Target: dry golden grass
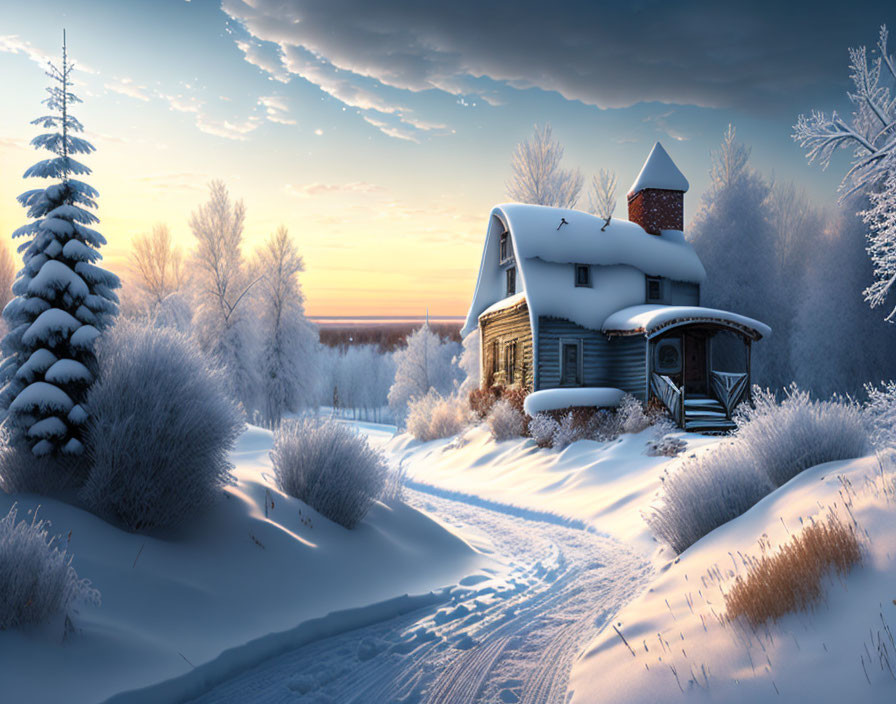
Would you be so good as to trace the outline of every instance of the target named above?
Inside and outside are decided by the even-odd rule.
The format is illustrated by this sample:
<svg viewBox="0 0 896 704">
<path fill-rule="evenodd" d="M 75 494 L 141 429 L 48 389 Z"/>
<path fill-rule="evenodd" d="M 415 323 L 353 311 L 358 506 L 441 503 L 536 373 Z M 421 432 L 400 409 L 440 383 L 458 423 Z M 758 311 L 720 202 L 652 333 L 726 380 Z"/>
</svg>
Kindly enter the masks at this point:
<svg viewBox="0 0 896 704">
<path fill-rule="evenodd" d="M 757 560 L 750 561 L 746 577 L 737 577 L 735 584 L 725 597 L 728 617 L 732 620 L 741 617 L 754 626 L 779 618 L 789 612 L 808 609 L 823 597 L 822 578 L 833 571 L 842 576 L 847 574 L 852 567 L 861 563 L 862 553 L 854 526 L 842 523 L 836 515 L 830 514 L 826 521 L 813 523 L 794 536 L 773 555 L 764 555 Z"/>
</svg>

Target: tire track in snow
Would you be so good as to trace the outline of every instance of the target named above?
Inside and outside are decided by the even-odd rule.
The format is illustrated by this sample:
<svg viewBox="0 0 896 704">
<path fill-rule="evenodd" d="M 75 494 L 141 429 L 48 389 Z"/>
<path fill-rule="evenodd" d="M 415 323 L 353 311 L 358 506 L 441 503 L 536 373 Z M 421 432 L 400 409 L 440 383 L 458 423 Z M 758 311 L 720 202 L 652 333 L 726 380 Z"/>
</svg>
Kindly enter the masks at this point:
<svg viewBox="0 0 896 704">
<path fill-rule="evenodd" d="M 341 703 L 464 704 L 471 702 L 558 704 L 567 700 L 567 681 L 574 660 L 620 608 L 642 590 L 651 571 L 648 562 L 617 542 L 581 528 L 523 517 L 496 507 L 431 493 L 408 491 L 408 502 L 461 533 L 486 538 L 497 559 L 508 567 L 503 575 L 456 587 L 447 603 L 312 643 L 271 660 L 220 685 L 195 701 L 203 703 L 245 701 L 266 703 L 333 704 Z"/>
</svg>

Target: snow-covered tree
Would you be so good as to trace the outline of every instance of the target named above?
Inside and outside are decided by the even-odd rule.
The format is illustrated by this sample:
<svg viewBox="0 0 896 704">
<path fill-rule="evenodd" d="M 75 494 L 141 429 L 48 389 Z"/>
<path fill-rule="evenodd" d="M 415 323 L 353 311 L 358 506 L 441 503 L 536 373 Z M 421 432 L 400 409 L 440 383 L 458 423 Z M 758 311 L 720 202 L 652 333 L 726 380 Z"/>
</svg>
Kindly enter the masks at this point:
<svg viewBox="0 0 896 704">
<path fill-rule="evenodd" d="M 560 167 L 564 152 L 562 145 L 553 137 L 551 125 L 536 125 L 532 139 L 518 143 L 513 153 L 511 163 L 512 176 L 507 183 L 507 195 L 514 200 L 523 203 L 569 208 L 574 208 L 583 185 L 583 174 L 577 169 L 564 169 Z"/>
<path fill-rule="evenodd" d="M 395 379 L 388 395 L 389 405 L 397 419 L 403 419 L 407 411 L 407 405 L 410 400 L 422 397 L 432 389 L 443 396 L 450 394 L 454 389 L 460 375 L 454 359 L 460 351 L 457 343 L 443 340 L 425 323 L 407 337 L 407 346 L 395 351 L 396 368 Z"/>
<path fill-rule="evenodd" d="M 749 166 L 749 149 L 736 140 L 734 127 L 729 126 L 719 150 L 714 151 L 709 185 L 700 208 L 689 231 L 689 235 L 708 273 L 707 281 L 701 286 L 701 301 L 706 306 L 736 311 L 768 323 L 774 331 L 773 335 L 763 342 L 762 353 L 754 356 L 753 373 L 757 383 L 776 387 L 786 385 L 792 378 L 789 368 L 789 347 L 786 342 L 792 315 L 793 301 L 784 293 L 777 275 L 776 229 L 767 217 L 765 207 L 770 191 L 768 184 Z"/>
<path fill-rule="evenodd" d="M 232 204 L 225 184 L 219 180 L 210 183 L 210 200 L 191 215 L 190 226 L 197 243 L 192 262 L 198 289 L 198 303 L 195 319 L 196 333 L 203 350 L 227 369 L 233 395 L 249 410 L 253 408 L 258 386 L 257 367 L 257 339 L 253 332 L 254 319 L 250 312 L 250 292 L 259 279 L 250 279 L 242 252 L 245 209 L 242 200 Z"/>
<path fill-rule="evenodd" d="M 481 369 L 480 334 L 478 326 L 462 340 L 463 351 L 456 363 L 465 376 L 458 391 L 465 396 L 480 386 Z"/>
<path fill-rule="evenodd" d="M 272 427 L 279 425 L 284 413 L 309 405 L 317 376 L 316 344 L 318 336 L 304 315 L 304 299 L 298 277 L 304 269 L 304 263 L 285 227 L 281 226 L 264 244 L 258 252 L 259 294 L 260 318 L 262 337 L 261 374 L 261 409 L 266 422 Z"/>
<path fill-rule="evenodd" d="M 92 153 L 95 147 L 75 134 L 84 128 L 68 110 L 80 100 L 71 92 L 71 70 L 64 41 L 61 67 L 51 64 L 47 73 L 52 80 L 45 103 L 49 113 L 31 122 L 53 131 L 35 137 L 31 143 L 36 149 L 46 149 L 54 155 L 31 166 L 23 176 L 54 180 L 48 187 L 26 191 L 18 199 L 33 221 L 17 229 L 12 236 L 27 238 L 20 248 L 24 265 L 11 288 L 15 296 L 3 311 L 10 331 L 3 339 L 2 347 L 5 358 L 0 369 L 4 386 L 0 395 L 0 406 L 13 433 L 13 441 L 25 444 L 38 456 L 77 455 L 83 454 L 82 432 L 88 414 L 82 404 L 96 371 L 93 343 L 117 313 L 118 277 L 94 264 L 102 258 L 98 250 L 106 242 L 102 235 L 90 227 L 99 220 L 89 209 L 96 208 L 97 190 L 72 176 L 89 175 L 90 169 L 71 155 Z"/>
<path fill-rule="evenodd" d="M 153 226 L 151 233 L 143 233 L 133 238 L 130 259 L 130 266 L 134 284 L 140 292 L 144 303 L 148 308 L 153 309 L 161 304 L 166 297 L 181 290 L 184 283 L 183 255 L 181 249 L 173 244 L 171 234 L 167 225 L 159 223 Z"/>
<path fill-rule="evenodd" d="M 891 94 L 891 88 L 896 82 L 896 61 L 887 48 L 888 34 L 886 27 L 882 25 L 877 46 L 878 56 L 870 61 L 865 46 L 850 49 L 850 77 L 854 90 L 846 94 L 854 106 L 852 117 L 844 120 L 835 111 L 829 114 L 814 110 L 809 116 L 801 115 L 794 127 L 793 138 L 805 149 L 809 163 L 817 163 L 823 168 L 827 168 L 835 152 L 842 147 L 853 151 L 852 165 L 841 182 L 840 189 L 844 198 L 854 195 L 866 195 L 872 198 L 872 207 L 863 214 L 872 228 L 869 238 L 869 252 L 873 261 L 875 282 L 865 290 L 865 297 L 872 307 L 880 305 L 888 298 L 896 281 L 896 256 L 894 218 L 885 215 L 894 209 L 896 202 L 896 95 Z M 895 307 L 886 319 L 893 322 L 896 311 Z"/>
<path fill-rule="evenodd" d="M 612 217 L 617 203 L 617 177 L 614 171 L 606 169 L 601 169 L 598 174 L 593 176 L 591 188 L 589 195 L 589 212 L 606 220 Z"/>
</svg>

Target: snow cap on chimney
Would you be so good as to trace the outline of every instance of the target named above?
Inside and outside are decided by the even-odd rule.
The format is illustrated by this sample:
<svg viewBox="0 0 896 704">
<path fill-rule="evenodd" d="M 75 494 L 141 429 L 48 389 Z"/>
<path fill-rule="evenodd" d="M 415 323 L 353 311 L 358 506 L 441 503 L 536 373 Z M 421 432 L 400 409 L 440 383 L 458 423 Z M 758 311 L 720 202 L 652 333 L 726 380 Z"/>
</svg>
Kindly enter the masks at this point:
<svg viewBox="0 0 896 704">
<path fill-rule="evenodd" d="M 677 191 L 684 193 L 689 190 L 689 183 L 660 143 L 656 142 L 635 181 L 628 192 L 629 197 L 645 189 L 655 189 Z"/>
</svg>

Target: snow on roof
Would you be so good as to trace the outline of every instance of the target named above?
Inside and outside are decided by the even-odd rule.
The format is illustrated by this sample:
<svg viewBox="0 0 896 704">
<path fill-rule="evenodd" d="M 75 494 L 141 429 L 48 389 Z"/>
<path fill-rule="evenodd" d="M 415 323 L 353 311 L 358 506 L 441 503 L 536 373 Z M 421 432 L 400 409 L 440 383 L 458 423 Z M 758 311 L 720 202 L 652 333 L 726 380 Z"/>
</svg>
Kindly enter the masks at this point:
<svg viewBox="0 0 896 704">
<path fill-rule="evenodd" d="M 660 236 L 648 234 L 638 224 L 613 217 L 608 225 L 605 220 L 580 211 L 525 204 L 506 204 L 495 207 L 491 213 L 476 289 L 463 331 L 464 336 L 476 328 L 480 314 L 496 305 L 502 308 L 515 302 L 505 300 L 505 281 L 498 261 L 500 235 L 506 229 L 509 233 L 517 270 L 517 291 L 525 292 L 533 326 L 539 315 L 565 318 L 591 329 L 599 329 L 608 314 L 643 299 L 643 275 L 659 276 L 679 281 L 701 283 L 707 274 L 696 253 L 680 231 L 665 230 Z M 592 273 L 592 287 L 575 287 L 573 263 L 605 267 Z"/>
<path fill-rule="evenodd" d="M 680 325 L 696 322 L 714 323 L 738 329 L 756 340 L 771 334 L 771 328 L 760 321 L 741 315 L 717 309 L 689 306 L 636 305 L 618 311 L 607 318 L 602 327 L 602 331 L 608 334 L 625 335 L 643 334 L 650 337 Z"/>
<path fill-rule="evenodd" d="M 478 315 L 479 319 L 486 315 L 513 307 L 526 301 L 526 297 L 524 292 L 499 300 Z"/>
<path fill-rule="evenodd" d="M 660 189 L 687 192 L 689 188 L 689 183 L 660 143 L 656 142 L 635 181 L 628 192 L 630 196 L 646 188 Z"/>
<path fill-rule="evenodd" d="M 579 387 L 577 388 L 560 388 L 548 389 L 534 392 L 526 396 L 524 403 L 524 411 L 532 417 L 540 412 L 577 407 L 617 407 L 625 392 L 617 388 L 601 387 Z"/>
</svg>

